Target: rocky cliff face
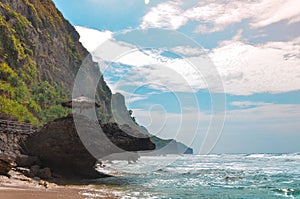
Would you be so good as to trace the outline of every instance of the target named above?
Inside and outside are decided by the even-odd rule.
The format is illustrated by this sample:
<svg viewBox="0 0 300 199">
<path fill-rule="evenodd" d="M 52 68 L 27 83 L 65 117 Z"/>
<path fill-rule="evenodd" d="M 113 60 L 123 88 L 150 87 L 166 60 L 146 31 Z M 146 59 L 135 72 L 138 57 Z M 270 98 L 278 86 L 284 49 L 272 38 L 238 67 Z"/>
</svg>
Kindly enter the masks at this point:
<svg viewBox="0 0 300 199">
<path fill-rule="evenodd" d="M 114 121 L 115 122 L 121 125 L 123 125 L 122 127 L 126 132 L 126 127 L 129 126 L 131 130 L 131 132 L 130 133 L 127 129 L 128 134 L 134 133 L 132 130 L 141 134 L 148 137 L 150 135 L 146 128 L 143 127 L 138 125 L 135 121 L 135 119 L 130 115 L 125 102 L 125 98 L 122 94 L 118 93 L 112 95 L 111 104 L 112 113 Z"/>
<path fill-rule="evenodd" d="M 17 131 L 17 129 L 11 128 L 7 128 L 8 126 L 8 124 L 6 124 L 0 121 L 0 152 L 3 152 L 16 155 L 20 154 L 22 152 L 22 148 L 21 145 L 28 136 L 27 134 L 22 134 Z M 9 115 L 8 115 L 1 113 L 0 114 L 0 120 L 9 120 L 13 121 L 16 120 Z"/>
<path fill-rule="evenodd" d="M 95 178 L 104 176 L 94 170 L 95 164 L 97 160 L 114 153 L 119 153 L 125 151 L 155 150 L 155 145 L 151 142 L 149 138 L 140 138 L 131 136 L 126 133 L 115 123 L 108 123 L 104 124 L 93 121 L 84 116 L 75 115 L 77 123 L 75 127 L 73 115 L 70 116 L 58 119 L 48 123 L 39 131 L 28 138 L 25 144 L 28 154 L 39 157 L 42 164 L 41 166 L 45 166 L 50 167 L 53 171 L 62 175 L 89 178 Z M 77 133 L 78 128 L 81 133 Z"/>
<path fill-rule="evenodd" d="M 21 134 L 16 132 L 12 132 L 4 131 L 0 130 L 0 151 L 5 151 L 16 154 L 20 154 L 22 149 L 20 145 L 21 145 L 23 141 L 27 138 L 27 135 Z"/>
<path fill-rule="evenodd" d="M 11 39 L 15 43 L 19 42 L 20 46 L 9 45 L 2 50 L 8 53 L 10 49 L 14 54 L 7 57 L 2 57 L 14 70 L 24 66 L 24 62 L 29 62 L 31 59 L 33 65 L 32 68 L 36 65 L 38 76 L 40 76 L 42 80 L 55 84 L 59 84 L 70 92 L 72 87 L 70 87 L 83 58 L 88 54 L 79 42 L 79 36 L 73 27 L 67 22 L 56 8 L 51 0 L 2 0 L 1 5 L 2 31 L 6 34 L 1 35 L 8 38 L 7 44 Z M 15 50 L 14 47 L 20 48 Z"/>
<path fill-rule="evenodd" d="M 172 139 L 167 140 L 161 139 L 160 138 L 153 135 L 151 135 L 145 127 L 141 126 L 138 125 L 129 114 L 125 104 L 125 99 L 123 95 L 119 93 L 117 93 L 112 95 L 112 111 L 113 117 L 116 122 L 120 124 L 123 124 L 123 130 L 127 130 L 124 128 L 129 125 L 132 132 L 132 128 L 135 132 L 140 132 L 144 135 L 151 137 L 151 141 L 156 144 L 157 155 L 158 154 L 193 154 L 193 149 L 183 144 L 182 143 Z M 131 132 L 127 132 L 130 134 Z"/>
<path fill-rule="evenodd" d="M 18 119 L 22 121 L 28 120 L 35 125 L 39 125 L 51 119 L 65 115 L 68 111 L 60 107 L 60 102 L 70 98 L 73 86 L 74 79 L 83 59 L 89 54 L 79 42 L 79 35 L 70 23 L 64 19 L 51 0 L 1 0 L 0 5 L 0 105 L 0 111 L 14 116 Z M 110 116 L 110 100 L 111 92 L 102 78 L 98 85 L 97 95 L 99 100 L 102 100 L 103 104 L 101 112 L 108 120 Z"/>
</svg>

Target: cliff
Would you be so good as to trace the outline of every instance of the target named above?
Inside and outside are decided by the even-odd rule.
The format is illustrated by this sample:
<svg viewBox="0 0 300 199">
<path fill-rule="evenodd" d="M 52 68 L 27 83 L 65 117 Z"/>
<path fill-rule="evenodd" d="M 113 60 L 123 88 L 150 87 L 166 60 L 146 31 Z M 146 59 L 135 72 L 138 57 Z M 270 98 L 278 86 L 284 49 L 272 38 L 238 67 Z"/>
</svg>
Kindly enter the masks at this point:
<svg viewBox="0 0 300 199">
<path fill-rule="evenodd" d="M 173 139 L 162 139 L 152 135 L 151 140 L 154 144 L 155 142 L 156 147 L 156 151 L 154 153 L 158 155 L 167 154 L 193 154 L 193 150 L 192 148 L 187 146 L 184 144 Z"/>
<path fill-rule="evenodd" d="M 83 60 L 89 54 L 79 41 L 79 35 L 71 24 L 65 20 L 61 13 L 57 10 L 54 4 L 51 0 L 2 0 L 0 3 L 0 112 L 12 115 L 20 121 L 28 121 L 37 126 L 59 117 L 66 115 L 70 111 L 60 107 L 60 102 L 64 101 L 71 98 L 73 83 L 77 72 Z M 101 77 L 97 91 L 97 99 L 102 101 L 103 105 L 99 111 L 103 120 L 109 120 L 111 116 L 110 109 L 110 103 L 111 91 Z M 95 70 L 99 69 L 95 66 Z"/>
<path fill-rule="evenodd" d="M 117 123 L 122 124 L 126 124 L 136 131 L 140 132 L 150 137 L 152 142 L 155 143 L 157 151 L 153 153 L 162 154 L 193 154 L 193 149 L 187 146 L 180 142 L 175 141 L 177 140 L 171 139 L 167 140 L 159 138 L 159 137 L 151 135 L 145 127 L 141 126 L 140 126 L 136 123 L 134 118 L 129 114 L 129 112 L 126 107 L 124 95 L 117 93 L 112 95 L 112 111 L 113 117 Z"/>
</svg>

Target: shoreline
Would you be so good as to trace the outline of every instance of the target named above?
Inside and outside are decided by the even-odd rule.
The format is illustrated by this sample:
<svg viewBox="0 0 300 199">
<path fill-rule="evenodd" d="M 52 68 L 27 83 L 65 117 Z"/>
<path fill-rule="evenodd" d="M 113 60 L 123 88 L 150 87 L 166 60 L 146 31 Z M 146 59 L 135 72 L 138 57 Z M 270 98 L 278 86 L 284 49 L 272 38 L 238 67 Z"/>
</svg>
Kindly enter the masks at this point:
<svg viewBox="0 0 300 199">
<path fill-rule="evenodd" d="M 114 199 L 121 198 L 121 193 L 110 188 L 105 185 L 97 185 L 97 189 L 95 188 L 96 184 L 82 184 L 74 182 L 75 185 L 60 185 L 50 182 L 43 180 L 36 181 L 32 179 L 22 175 L 16 172 L 12 172 L 11 177 L 1 176 L 0 174 L 0 198 L 11 199 L 20 199 L 18 198 L 27 199 L 59 199 L 63 198 L 81 199 L 105 198 Z"/>
</svg>

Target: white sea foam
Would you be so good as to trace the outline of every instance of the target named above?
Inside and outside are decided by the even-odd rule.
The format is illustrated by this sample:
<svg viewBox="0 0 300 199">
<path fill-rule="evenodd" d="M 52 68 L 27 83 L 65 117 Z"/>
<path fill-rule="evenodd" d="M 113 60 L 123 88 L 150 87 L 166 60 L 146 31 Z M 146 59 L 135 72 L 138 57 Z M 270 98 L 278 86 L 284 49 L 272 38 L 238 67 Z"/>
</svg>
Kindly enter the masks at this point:
<svg viewBox="0 0 300 199">
<path fill-rule="evenodd" d="M 251 154 L 246 157 L 250 158 L 261 158 L 265 157 L 265 154 Z"/>
<path fill-rule="evenodd" d="M 299 184 L 300 180 L 300 162 L 299 160 L 300 154 L 232 154 L 228 155 L 204 155 L 186 156 L 144 157 L 135 164 L 125 166 L 131 169 L 143 169 L 145 165 L 149 167 L 159 168 L 165 160 L 173 160 L 174 157 L 178 159 L 170 165 L 166 165 L 158 170 L 145 174 L 139 174 L 127 173 L 121 177 L 102 179 L 103 183 L 122 186 L 125 191 L 121 197 L 127 198 L 199 198 L 199 195 L 214 198 L 223 198 L 218 194 L 223 193 L 230 198 L 273 198 L 279 197 L 300 198 Z M 124 161 L 121 165 L 125 165 Z"/>
</svg>

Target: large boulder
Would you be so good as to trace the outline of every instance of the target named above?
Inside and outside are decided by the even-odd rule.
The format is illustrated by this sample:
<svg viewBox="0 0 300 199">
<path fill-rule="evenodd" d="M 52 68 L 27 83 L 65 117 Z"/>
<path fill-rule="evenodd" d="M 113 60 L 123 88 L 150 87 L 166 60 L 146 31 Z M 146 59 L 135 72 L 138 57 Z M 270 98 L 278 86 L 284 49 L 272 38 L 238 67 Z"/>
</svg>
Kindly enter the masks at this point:
<svg viewBox="0 0 300 199">
<path fill-rule="evenodd" d="M 15 166 L 14 160 L 15 162 L 15 157 L 14 155 L 0 152 L 0 175 L 4 175 L 9 176 L 8 172 Z"/>
<path fill-rule="evenodd" d="M 76 115 L 76 125 L 75 125 L 73 116 L 69 114 L 69 116 L 55 120 L 46 124 L 46 125 L 27 139 L 25 144 L 29 155 L 37 156 L 40 160 L 43 167 L 50 167 L 51 170 L 61 175 L 71 177 L 96 178 L 103 177 L 104 175 L 96 171 L 94 167 L 98 159 L 111 154 L 126 151 L 155 150 L 155 145 L 150 140 L 143 135 L 137 136 L 139 135 L 133 136 L 129 135 L 119 128 L 119 126 L 115 123 L 99 124 L 99 121 L 93 121 L 84 116 Z"/>
<path fill-rule="evenodd" d="M 23 174 L 27 176 L 32 178 L 37 177 L 44 179 L 50 179 L 52 176 L 50 168 L 45 168 L 41 169 L 39 165 L 34 165 L 33 167 L 32 165 L 28 173 L 27 172 L 25 169 L 26 175 L 24 172 Z"/>
<path fill-rule="evenodd" d="M 31 156 L 20 154 L 16 157 L 16 160 L 15 160 L 18 167 L 29 167 L 33 165 L 39 164 L 39 159 L 35 156 Z"/>
</svg>

